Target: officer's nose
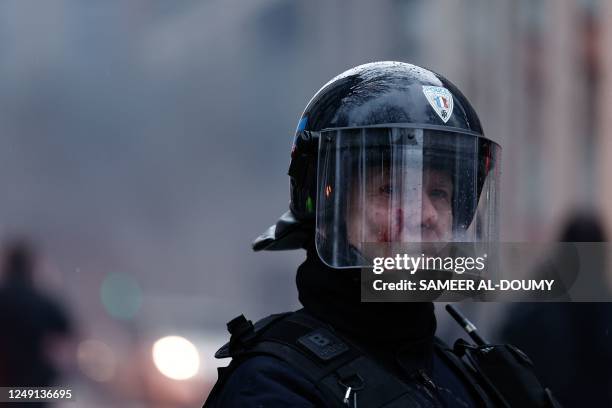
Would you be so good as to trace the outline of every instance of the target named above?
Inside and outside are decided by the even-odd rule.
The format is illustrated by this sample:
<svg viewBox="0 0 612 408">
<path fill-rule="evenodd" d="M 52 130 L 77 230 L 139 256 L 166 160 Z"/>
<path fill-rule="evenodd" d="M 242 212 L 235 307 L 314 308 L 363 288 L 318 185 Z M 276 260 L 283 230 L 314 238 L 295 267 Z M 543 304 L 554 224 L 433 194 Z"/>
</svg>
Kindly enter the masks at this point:
<svg viewBox="0 0 612 408">
<path fill-rule="evenodd" d="M 421 227 L 422 231 L 430 230 L 430 229 L 434 228 L 438 221 L 438 213 L 431 200 L 428 194 L 424 193 L 422 196 L 422 206 L 421 223 Z"/>
</svg>

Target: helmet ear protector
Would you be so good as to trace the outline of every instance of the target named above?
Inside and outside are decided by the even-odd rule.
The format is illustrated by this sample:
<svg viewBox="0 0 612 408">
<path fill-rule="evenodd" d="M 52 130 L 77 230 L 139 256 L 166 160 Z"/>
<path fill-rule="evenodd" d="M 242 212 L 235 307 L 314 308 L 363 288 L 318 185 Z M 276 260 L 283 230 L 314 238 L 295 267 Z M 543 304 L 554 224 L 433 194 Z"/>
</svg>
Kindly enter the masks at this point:
<svg viewBox="0 0 612 408">
<path fill-rule="evenodd" d="M 315 212 L 315 205 L 317 177 L 317 162 L 318 148 L 320 133 L 312 131 L 302 130 L 297 133 L 295 139 L 291 154 L 291 159 L 288 172 L 290 177 L 291 189 L 291 196 L 290 209 L 298 219 L 314 222 Z"/>
<path fill-rule="evenodd" d="M 315 219 L 315 204 L 317 176 L 317 157 L 320 132 L 301 130 L 296 133 L 292 149 L 288 175 L 290 176 L 291 192 L 290 210 L 283 214 L 276 223 L 270 227 L 253 241 L 252 245 L 253 251 L 270 250 L 289 250 L 305 248 L 313 238 Z"/>
</svg>

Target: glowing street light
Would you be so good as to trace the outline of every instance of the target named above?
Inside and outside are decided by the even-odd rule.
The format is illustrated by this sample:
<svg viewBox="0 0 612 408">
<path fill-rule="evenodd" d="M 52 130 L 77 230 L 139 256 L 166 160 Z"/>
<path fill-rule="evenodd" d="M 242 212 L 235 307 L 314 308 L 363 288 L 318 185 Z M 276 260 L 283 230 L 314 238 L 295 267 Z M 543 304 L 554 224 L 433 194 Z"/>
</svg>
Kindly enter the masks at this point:
<svg viewBox="0 0 612 408">
<path fill-rule="evenodd" d="M 152 349 L 153 361 L 158 370 L 164 375 L 169 378 L 177 380 L 185 380 L 195 376 L 198 372 L 200 363 L 198 351 L 194 345 L 188 340 L 179 336 L 167 336 L 160 339 L 155 342 Z"/>
</svg>

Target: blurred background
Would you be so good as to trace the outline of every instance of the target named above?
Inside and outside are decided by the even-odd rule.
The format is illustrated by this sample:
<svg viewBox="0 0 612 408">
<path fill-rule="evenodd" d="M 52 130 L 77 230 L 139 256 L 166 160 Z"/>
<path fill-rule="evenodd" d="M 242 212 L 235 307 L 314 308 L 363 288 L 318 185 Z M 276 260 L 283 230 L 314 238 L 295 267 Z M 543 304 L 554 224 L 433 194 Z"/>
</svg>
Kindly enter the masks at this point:
<svg viewBox="0 0 612 408">
<path fill-rule="evenodd" d="M 569 216 L 578 210 L 594 218 L 603 230 L 612 223 L 612 64 L 612 3 L 602 0 L 385 0 L 373 1 L 285 0 L 182 0 L 29 1 L 7 0 L 0 2 L 0 228 L 4 251 L 3 298 L 16 300 L 0 303 L 3 322 L 0 347 L 8 355 L 28 337 L 41 354 L 29 367 L 47 367 L 53 382 L 73 388 L 78 403 L 55 404 L 68 407 L 200 407 L 216 377 L 216 367 L 228 362 L 214 360 L 213 353 L 226 339 L 225 323 L 242 312 L 252 319 L 298 307 L 294 271 L 305 255 L 301 251 L 253 254 L 250 241 L 287 210 L 289 153 L 297 121 L 309 98 L 328 80 L 354 65 L 377 60 L 398 60 L 425 66 L 445 75 L 460 88 L 478 110 L 486 134 L 503 145 L 501 237 L 504 241 L 557 240 Z M 468 306 L 473 321 L 493 336 L 512 312 L 505 305 Z M 451 322 L 440 314 L 440 334 L 451 343 Z M 607 320 L 592 335 L 612 345 Z M 34 334 L 24 336 L 23 319 Z M 19 273 L 30 278 L 14 282 Z M 609 395 L 612 376 L 606 379 Z"/>
</svg>

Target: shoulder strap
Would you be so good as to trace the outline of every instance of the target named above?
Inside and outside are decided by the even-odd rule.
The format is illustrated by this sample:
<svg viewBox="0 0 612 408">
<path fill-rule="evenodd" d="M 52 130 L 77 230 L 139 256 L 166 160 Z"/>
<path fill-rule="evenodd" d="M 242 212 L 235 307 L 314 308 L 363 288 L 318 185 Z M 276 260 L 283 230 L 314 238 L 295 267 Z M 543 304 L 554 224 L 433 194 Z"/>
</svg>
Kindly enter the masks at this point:
<svg viewBox="0 0 612 408">
<path fill-rule="evenodd" d="M 251 321 L 246 319 L 244 315 L 240 315 L 233 319 L 227 323 L 228 330 L 231 336 L 230 341 L 223 345 L 215 354 L 215 358 L 220 359 L 229 358 L 239 353 L 242 348 L 249 343 L 256 339 L 258 335 L 275 322 L 293 313 L 287 312 L 285 313 L 273 314 L 260 320 L 253 325 Z"/>
</svg>

